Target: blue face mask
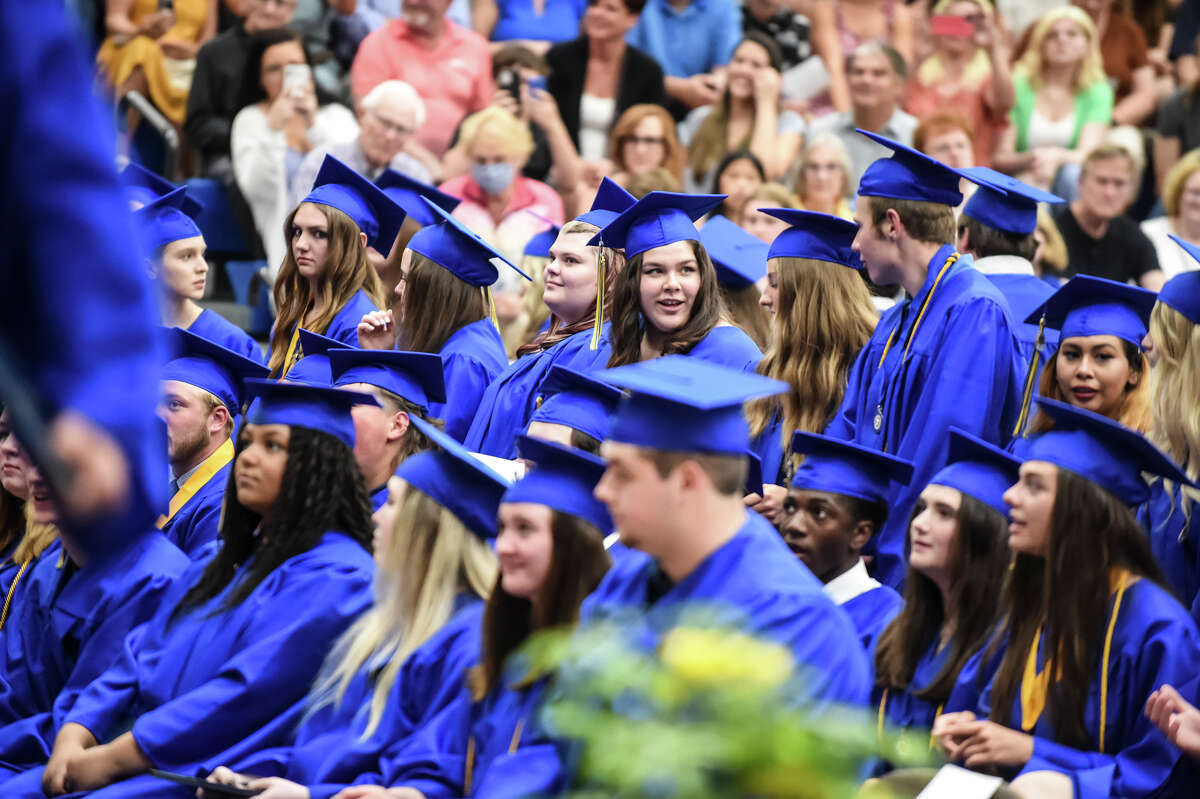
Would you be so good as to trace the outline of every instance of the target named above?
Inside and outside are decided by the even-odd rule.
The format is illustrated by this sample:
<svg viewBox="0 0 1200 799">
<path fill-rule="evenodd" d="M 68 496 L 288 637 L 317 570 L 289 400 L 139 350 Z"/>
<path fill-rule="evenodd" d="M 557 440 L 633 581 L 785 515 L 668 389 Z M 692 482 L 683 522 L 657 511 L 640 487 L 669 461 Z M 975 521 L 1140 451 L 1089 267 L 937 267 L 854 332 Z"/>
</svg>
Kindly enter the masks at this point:
<svg viewBox="0 0 1200 799">
<path fill-rule="evenodd" d="M 471 166 L 471 174 L 472 178 L 486 194 L 493 195 L 499 194 L 509 187 L 515 177 L 515 166 L 507 161 L 488 164 L 476 164 Z"/>
</svg>

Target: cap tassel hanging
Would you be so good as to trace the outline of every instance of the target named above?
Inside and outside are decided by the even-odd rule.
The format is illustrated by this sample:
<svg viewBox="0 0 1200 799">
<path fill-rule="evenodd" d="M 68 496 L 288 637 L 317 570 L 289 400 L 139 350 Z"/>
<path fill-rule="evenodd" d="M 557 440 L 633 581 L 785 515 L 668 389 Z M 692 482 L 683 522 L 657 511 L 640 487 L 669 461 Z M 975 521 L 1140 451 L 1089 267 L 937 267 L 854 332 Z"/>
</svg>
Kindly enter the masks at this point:
<svg viewBox="0 0 1200 799">
<path fill-rule="evenodd" d="M 1040 317 L 1037 335 L 1035 341 L 1034 350 L 1027 373 L 1023 390 L 1021 410 L 1013 432 L 1013 437 L 1022 437 L 1027 423 L 1038 372 L 1042 350 L 1044 346 L 1044 332 L 1046 321 L 1046 315 L 1044 314 Z"/>
<path fill-rule="evenodd" d="M 597 350 L 600 342 L 604 318 L 604 313 L 607 260 L 604 253 L 605 249 L 602 240 L 599 245 L 599 250 L 597 272 L 597 287 L 595 317 L 590 347 L 592 351 Z"/>
<path fill-rule="evenodd" d="M 494 301 L 494 297 L 489 286 L 484 288 L 485 301 L 487 305 L 490 319 L 498 332 L 501 332 L 500 326 Z"/>
</svg>

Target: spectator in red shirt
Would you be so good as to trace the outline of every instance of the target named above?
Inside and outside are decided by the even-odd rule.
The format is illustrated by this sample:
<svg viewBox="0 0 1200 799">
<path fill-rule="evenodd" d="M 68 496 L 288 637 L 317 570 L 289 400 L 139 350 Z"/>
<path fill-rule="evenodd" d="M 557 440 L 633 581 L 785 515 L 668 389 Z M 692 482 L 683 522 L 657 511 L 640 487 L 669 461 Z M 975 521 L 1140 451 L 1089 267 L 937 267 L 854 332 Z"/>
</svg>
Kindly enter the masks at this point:
<svg viewBox="0 0 1200 799">
<path fill-rule="evenodd" d="M 426 105 L 426 122 L 417 134 L 418 143 L 440 158 L 449 147 L 456 127 L 464 117 L 488 106 L 494 90 L 489 47 L 484 38 L 445 17 L 451 0 L 404 0 L 401 16 L 368 35 L 361 43 L 351 69 L 352 94 L 359 99 L 383 80 L 394 79 L 405 81 L 416 89 Z"/>
</svg>

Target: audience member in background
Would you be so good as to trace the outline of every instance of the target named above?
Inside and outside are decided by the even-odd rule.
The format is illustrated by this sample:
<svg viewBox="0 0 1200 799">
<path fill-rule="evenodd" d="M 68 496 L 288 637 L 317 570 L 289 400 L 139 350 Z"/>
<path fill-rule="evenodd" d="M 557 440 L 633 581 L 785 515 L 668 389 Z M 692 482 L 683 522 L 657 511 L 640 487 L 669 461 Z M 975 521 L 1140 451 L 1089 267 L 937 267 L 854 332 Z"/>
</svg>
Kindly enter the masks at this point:
<svg viewBox="0 0 1200 799">
<path fill-rule="evenodd" d="M 1169 236 L 1176 236 L 1191 244 L 1200 245 L 1200 150 L 1193 150 L 1185 155 L 1170 169 L 1165 178 L 1162 196 L 1166 216 L 1149 219 L 1141 223 L 1141 230 L 1154 246 L 1159 267 L 1165 280 L 1181 272 L 1198 269 L 1200 265 L 1174 242 Z"/>
<path fill-rule="evenodd" d="M 908 84 L 904 108 L 919 119 L 943 109 L 952 109 L 964 115 L 970 122 L 974 152 L 970 165 L 990 165 L 1000 134 L 1008 124 L 1008 114 L 1014 102 L 1014 91 L 1009 65 L 1009 51 L 1003 37 L 997 29 L 990 0 L 941 0 L 934 5 L 932 27 L 935 52 L 916 68 Z M 922 151 L 941 159 L 930 151 L 918 147 Z"/>
<path fill-rule="evenodd" d="M 631 109 L 646 104 L 661 106 L 666 102 L 662 68 L 652 57 L 625 42 L 625 37 L 634 26 L 645 4 L 645 0 L 590 0 L 583 18 L 581 35 L 552 47 L 545 55 L 550 71 L 546 88 L 554 98 L 563 121 L 581 157 L 588 162 L 595 163 L 618 158 L 615 143 L 610 153 L 610 141 L 616 134 L 615 124 Z M 588 183 L 599 184 L 600 174 Z"/>
<path fill-rule="evenodd" d="M 1179 159 L 1180 155 L 1200 147 L 1200 108 L 1197 104 L 1200 83 L 1185 84 L 1168 97 L 1160 107 L 1157 118 L 1157 134 L 1154 147 L 1154 159 L 1160 193 L 1167 170 Z M 1196 53 L 1196 43 L 1192 42 L 1189 52 Z"/>
<path fill-rule="evenodd" d="M 1135 164 L 1129 152 L 1118 145 L 1101 145 L 1089 153 L 1083 161 L 1076 200 L 1055 210 L 1052 215 L 1068 248 L 1068 274 L 1090 274 L 1118 281 L 1132 281 L 1155 292 L 1161 287 L 1164 279 L 1152 244 L 1133 221 L 1124 214 L 1132 199 Z"/>
<path fill-rule="evenodd" d="M 654 191 L 682 192 L 681 182 L 671 173 L 662 167 L 656 167 L 647 172 L 628 177 L 622 187 L 638 200 Z"/>
<path fill-rule="evenodd" d="M 744 203 L 738 224 L 746 231 L 768 245 L 772 243 L 777 235 L 788 228 L 788 223 L 779 218 L 763 212 L 760 208 L 775 208 L 796 209 L 800 206 L 798 198 L 784 187 L 776 183 L 763 183 Z"/>
<path fill-rule="evenodd" d="M 740 13 L 737 3 L 732 0 L 685 0 L 673 3 L 668 0 L 649 0 L 636 25 L 627 37 L 628 43 L 647 53 L 661 65 L 665 75 L 665 90 L 673 101 L 673 111 L 678 118 L 689 109 L 716 103 L 721 97 L 722 79 L 719 74 L 732 58 L 735 49 L 742 36 Z"/>
<path fill-rule="evenodd" d="M 913 147 L 918 150 L 956 169 L 979 165 L 975 161 L 974 130 L 969 120 L 960 112 L 950 107 L 935 111 L 921 118 L 913 134 Z"/>
<path fill-rule="evenodd" d="M 154 0 L 108 0 L 106 4 L 105 25 L 107 35 L 97 56 L 101 72 L 119 97 L 131 89 L 145 95 L 177 128 L 183 125 L 197 51 L 216 34 L 216 13 L 210 0 L 181 0 L 168 6 Z M 126 131 L 131 137 L 141 115 L 131 108 L 126 115 Z"/>
<path fill-rule="evenodd" d="M 1087 14 L 1072 5 L 1048 11 L 1033 27 L 1029 46 L 1014 68 L 1015 103 L 1010 115 L 1012 123 L 1001 137 L 992 165 L 996 168 L 1041 188 L 1056 186 L 1054 193 L 1069 197 L 1075 193 L 1054 182 L 1064 164 L 1078 164 L 1101 139 L 1112 118 L 1113 92 L 1104 74 L 1094 26 Z"/>
<path fill-rule="evenodd" d="M 785 173 L 794 159 L 801 142 L 804 120 L 797 112 L 781 108 L 780 50 L 774 41 L 760 33 L 751 32 L 738 45 L 725 73 L 726 79 L 724 92 L 719 103 L 695 108 L 679 126 L 679 137 L 689 149 L 689 169 L 685 177 L 685 185 L 697 190 L 708 185 L 712 169 L 725 153 L 734 150 L 750 150 L 763 165 L 766 179 L 777 179 Z"/>
<path fill-rule="evenodd" d="M 747 199 L 767 180 L 761 163 L 753 153 L 745 150 L 734 150 L 723 157 L 714 170 L 710 189 L 711 193 L 725 195 L 723 200 L 704 220 L 718 214 L 732 220 L 740 218 L 742 209 Z"/>
<path fill-rule="evenodd" d="M 239 187 L 250 206 L 258 233 L 267 255 L 268 268 L 274 272 L 283 261 L 287 246 L 282 233 L 284 219 L 295 206 L 291 200 L 289 187 L 304 158 L 313 147 L 356 137 L 358 127 L 353 115 L 345 106 L 335 103 L 319 106 L 305 51 L 298 33 L 285 29 L 276 29 L 253 36 L 251 54 L 247 63 L 247 88 L 245 96 L 250 102 L 234 118 L 231 133 L 231 148 L 234 173 Z"/>
<path fill-rule="evenodd" d="M 351 69 L 351 86 L 354 97 L 362 98 L 378 84 L 390 79 L 401 79 L 414 87 L 426 105 L 426 122 L 417 133 L 417 143 L 440 159 L 449 147 L 455 128 L 464 117 L 487 106 L 494 92 L 489 47 L 483 37 L 446 18 L 450 0 L 404 0 L 400 17 L 368 35 L 361 43 Z"/>
<path fill-rule="evenodd" d="M 834 109 L 844 110 L 850 106 L 846 83 L 843 53 L 834 19 L 833 5 L 829 3 L 814 3 L 805 13 L 779 0 L 745 0 L 741 13 L 744 33 L 759 32 L 771 37 L 781 49 L 783 71 L 787 72 L 814 57 L 820 58 L 829 77 L 828 98 Z M 784 89 L 785 100 L 791 99 Z"/>
<path fill-rule="evenodd" d="M 290 202 L 294 206 L 311 190 L 313 181 L 326 154 L 331 154 L 360 174 L 373 180 L 378 179 L 385 168 L 390 168 L 418 181 L 428 183 L 433 181 L 441 168 L 437 160 L 416 142 L 415 135 L 424 125 L 426 115 L 423 101 L 411 86 L 399 80 L 389 80 L 378 84 L 357 103 L 359 136 L 313 146 L 296 170 L 290 186 Z"/>
<path fill-rule="evenodd" d="M 887 0 L 839 0 L 833 3 L 835 24 L 843 53 L 850 54 L 866 43 L 886 44 L 896 49 L 906 64 L 914 60 L 915 51 L 913 31 L 913 18 L 906 4 Z M 818 4 L 824 4 L 827 0 L 818 0 Z"/>
<path fill-rule="evenodd" d="M 1058 287 L 1065 278 L 1068 267 L 1068 254 L 1066 244 L 1049 209 L 1043 206 L 1039 208 L 1037 224 L 1034 235 L 1037 246 L 1032 262 L 1035 273 L 1054 288 Z"/>
<path fill-rule="evenodd" d="M 493 106 L 468 118 L 461 127 L 461 146 L 470 160 L 469 173 L 449 180 L 440 187 L 442 191 L 463 199 L 452 214 L 512 261 L 519 261 L 528 240 L 546 226 L 545 219 L 561 226 L 563 219 L 563 203 L 558 194 L 547 184 L 521 175 L 520 171 L 533 149 L 533 142 L 528 127 L 506 110 Z M 555 114 L 553 103 L 543 91 L 543 102 Z"/>
<path fill-rule="evenodd" d="M 850 201 L 856 186 L 852 181 L 853 169 L 849 153 L 841 137 L 832 131 L 809 136 L 801 152 L 795 186 L 800 208 L 836 216 L 849 220 L 853 218 L 853 210 Z"/>
<path fill-rule="evenodd" d="M 905 61 L 899 52 L 888 44 L 872 41 L 848 51 L 846 71 L 850 95 L 851 111 L 829 114 L 816 120 L 807 132 L 813 137 L 831 132 L 839 138 L 849 154 L 852 167 L 850 185 L 856 186 L 862 174 L 875 159 L 887 156 L 887 150 L 855 132 L 855 128 L 862 128 L 907 145 L 911 143 L 917 119 L 901 109 L 900 104 L 907 73 Z"/>
<path fill-rule="evenodd" d="M 678 140 L 674 121 L 664 107 L 651 104 L 638 104 L 624 112 L 613 127 L 610 144 L 610 155 L 613 170 L 612 179 L 623 185 L 630 179 L 660 168 L 665 169 L 681 186 L 687 157 L 686 151 Z"/>
<path fill-rule="evenodd" d="M 472 29 L 490 41 L 520 44 L 542 55 L 551 45 L 569 40 L 577 34 L 586 9 L 586 0 L 543 0 L 538 4 L 525 0 L 470 0 Z"/>
</svg>

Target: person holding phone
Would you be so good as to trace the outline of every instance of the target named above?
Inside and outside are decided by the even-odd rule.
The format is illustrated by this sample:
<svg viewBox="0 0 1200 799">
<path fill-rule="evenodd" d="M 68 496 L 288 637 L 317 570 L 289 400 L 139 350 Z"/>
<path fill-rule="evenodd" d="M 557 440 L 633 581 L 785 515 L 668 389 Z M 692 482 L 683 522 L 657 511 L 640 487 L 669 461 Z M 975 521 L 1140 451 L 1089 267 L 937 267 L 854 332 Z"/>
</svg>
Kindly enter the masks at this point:
<svg viewBox="0 0 1200 799">
<path fill-rule="evenodd" d="M 359 131 L 353 112 L 339 104 L 318 105 L 312 75 L 300 35 L 294 31 L 282 28 L 265 31 L 254 37 L 243 95 L 250 101 L 234 118 L 231 133 L 231 145 L 233 168 L 238 185 L 250 206 L 256 229 L 262 240 L 272 278 L 278 271 L 284 259 L 287 244 L 281 233 L 286 215 L 295 207 L 290 203 L 289 186 L 305 155 L 312 149 L 331 142 L 355 138 Z"/>
</svg>

